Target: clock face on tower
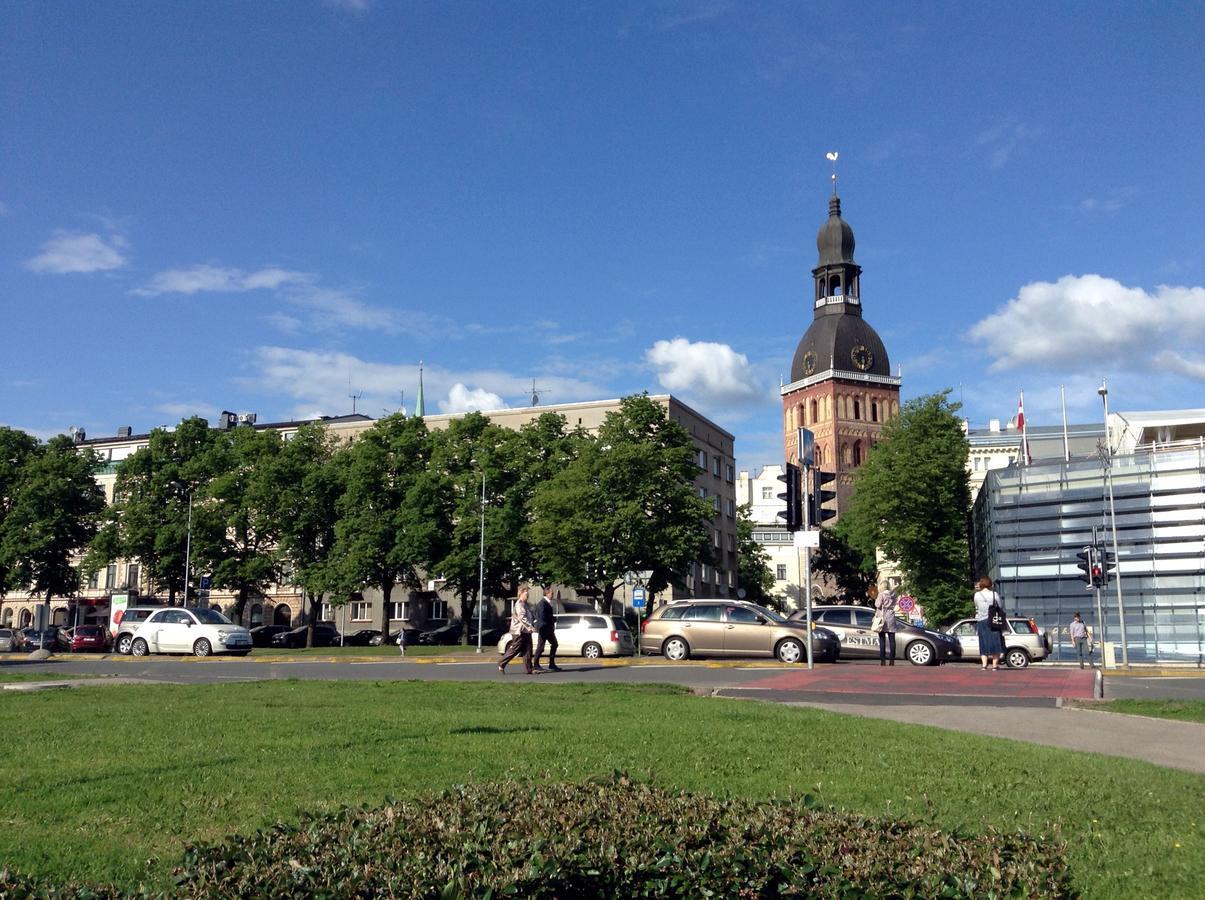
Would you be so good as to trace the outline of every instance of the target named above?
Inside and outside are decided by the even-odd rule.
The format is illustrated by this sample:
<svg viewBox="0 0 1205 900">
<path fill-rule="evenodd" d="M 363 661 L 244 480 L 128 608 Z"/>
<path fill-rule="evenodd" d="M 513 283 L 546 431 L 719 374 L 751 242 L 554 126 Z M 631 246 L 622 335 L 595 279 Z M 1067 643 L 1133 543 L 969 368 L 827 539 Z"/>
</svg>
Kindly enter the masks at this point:
<svg viewBox="0 0 1205 900">
<path fill-rule="evenodd" d="M 815 373 L 816 363 L 816 353 L 809 351 L 804 354 L 803 361 L 803 374 L 806 376 L 810 376 Z"/>
<path fill-rule="evenodd" d="M 871 351 L 861 344 L 853 346 L 851 353 L 851 360 L 854 366 L 862 371 L 867 371 L 874 365 L 874 357 Z"/>
</svg>

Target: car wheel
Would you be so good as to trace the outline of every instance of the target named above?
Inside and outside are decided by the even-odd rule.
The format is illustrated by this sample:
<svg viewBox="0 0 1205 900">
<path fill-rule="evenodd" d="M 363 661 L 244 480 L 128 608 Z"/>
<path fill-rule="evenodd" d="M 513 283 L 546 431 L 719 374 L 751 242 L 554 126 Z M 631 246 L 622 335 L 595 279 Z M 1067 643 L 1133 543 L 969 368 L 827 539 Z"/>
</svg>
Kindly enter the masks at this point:
<svg viewBox="0 0 1205 900">
<path fill-rule="evenodd" d="M 679 661 L 688 659 L 690 654 L 689 647 L 684 639 L 678 637 L 674 637 L 667 640 L 663 646 L 662 653 L 668 659 L 675 661 Z"/>
<path fill-rule="evenodd" d="M 149 651 L 149 647 L 147 643 L 144 639 L 134 639 L 130 646 L 130 653 L 136 657 L 140 657 L 148 655 Z"/>
<path fill-rule="evenodd" d="M 124 634 L 119 637 L 115 650 L 122 655 L 127 655 L 131 654 L 132 636 Z"/>
<path fill-rule="evenodd" d="M 912 664 L 918 666 L 925 666 L 930 665 L 934 662 L 936 655 L 933 646 L 926 641 L 922 640 L 918 640 L 909 645 L 907 649 L 907 657 Z"/>
<path fill-rule="evenodd" d="M 581 655 L 587 659 L 599 659 L 603 654 L 601 646 L 594 642 L 589 642 L 582 646 Z"/>
<path fill-rule="evenodd" d="M 193 646 L 193 652 L 196 657 L 207 657 L 211 655 L 212 649 L 210 642 L 203 638 L 196 641 Z"/>
<path fill-rule="evenodd" d="M 794 664 L 799 662 L 805 656 L 803 645 L 795 639 L 787 638 L 780 642 L 776 649 L 776 657 L 781 662 L 789 664 Z"/>
<path fill-rule="evenodd" d="M 1022 648 L 1012 648 L 1007 651 L 1005 658 L 1006 665 L 1010 668 L 1024 669 L 1030 664 L 1030 657 L 1027 651 Z"/>
</svg>

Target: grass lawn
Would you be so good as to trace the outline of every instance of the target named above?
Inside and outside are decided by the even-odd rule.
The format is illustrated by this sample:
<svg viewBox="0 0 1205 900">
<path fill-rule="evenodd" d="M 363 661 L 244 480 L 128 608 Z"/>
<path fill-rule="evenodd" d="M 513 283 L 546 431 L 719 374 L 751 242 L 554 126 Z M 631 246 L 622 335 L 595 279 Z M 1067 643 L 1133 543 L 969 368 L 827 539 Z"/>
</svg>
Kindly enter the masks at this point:
<svg viewBox="0 0 1205 900">
<path fill-rule="evenodd" d="M 18 682 L 30 682 L 60 680 L 87 677 L 81 675 L 62 673 L 53 673 L 41 672 L 35 673 L 18 671 L 6 666 L 0 666 L 0 684 Z"/>
<path fill-rule="evenodd" d="M 876 816 L 928 819 L 946 828 L 993 824 L 1066 838 L 1076 883 L 1088 896 L 1198 896 L 1205 879 L 1205 777 L 1141 763 L 808 709 L 696 697 L 671 687 L 469 683 L 272 681 L 201 686 L 148 685 L 91 688 L 35 695 L 0 694 L 0 721 L 6 722 L 0 774 L 0 861 L 19 871 L 133 883 L 146 878 L 162 889 L 185 843 L 251 831 L 271 821 L 463 783 L 511 778 L 574 781 L 619 770 L 663 786 L 753 799 L 813 794 L 823 803 Z"/>
<path fill-rule="evenodd" d="M 1105 710 L 1111 712 L 1195 722 L 1205 723 L 1205 700 L 1158 700 L 1136 699 L 1117 699 L 1093 703 L 1089 708 Z"/>
</svg>

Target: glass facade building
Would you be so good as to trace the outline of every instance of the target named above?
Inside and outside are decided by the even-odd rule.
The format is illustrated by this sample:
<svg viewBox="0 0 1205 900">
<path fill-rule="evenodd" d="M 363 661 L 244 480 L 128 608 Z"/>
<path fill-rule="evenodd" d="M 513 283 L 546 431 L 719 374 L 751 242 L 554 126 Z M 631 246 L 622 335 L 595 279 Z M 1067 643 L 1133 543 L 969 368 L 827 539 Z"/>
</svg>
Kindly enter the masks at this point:
<svg viewBox="0 0 1205 900">
<path fill-rule="evenodd" d="M 1118 556 L 1112 578 L 1120 580 L 1129 661 L 1205 664 L 1205 442 L 1196 441 L 1114 456 L 1111 465 Z M 1095 594 L 1082 580 L 1077 554 L 1094 539 L 1114 550 L 1105 462 L 1092 458 L 990 471 L 973 510 L 975 568 L 995 581 L 1009 613 L 1030 616 L 1053 636 L 1055 660 L 1076 658 L 1066 632 L 1073 614 L 1079 610 L 1099 643 L 1102 639 Z M 1100 590 L 1105 642 L 1113 645 L 1116 662 L 1121 663 L 1121 620 L 1115 582 Z"/>
</svg>

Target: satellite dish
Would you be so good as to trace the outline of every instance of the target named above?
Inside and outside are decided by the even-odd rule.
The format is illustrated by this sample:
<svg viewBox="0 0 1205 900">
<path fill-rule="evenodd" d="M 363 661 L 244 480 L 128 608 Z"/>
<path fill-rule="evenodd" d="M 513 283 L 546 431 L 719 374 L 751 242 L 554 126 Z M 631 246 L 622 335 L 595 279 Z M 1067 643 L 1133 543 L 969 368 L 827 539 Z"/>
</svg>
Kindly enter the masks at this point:
<svg viewBox="0 0 1205 900">
<path fill-rule="evenodd" d="M 744 599 L 746 595 L 746 590 L 743 588 L 739 588 L 737 591 L 737 595 L 738 599 Z"/>
</svg>

